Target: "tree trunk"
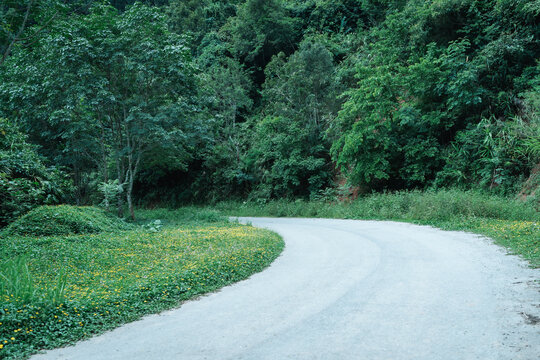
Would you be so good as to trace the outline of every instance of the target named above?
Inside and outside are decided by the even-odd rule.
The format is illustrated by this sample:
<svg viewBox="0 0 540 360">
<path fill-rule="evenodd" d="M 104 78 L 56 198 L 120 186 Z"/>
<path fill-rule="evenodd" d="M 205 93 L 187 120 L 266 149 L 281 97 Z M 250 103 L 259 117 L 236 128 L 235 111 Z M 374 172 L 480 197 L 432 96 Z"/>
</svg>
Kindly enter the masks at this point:
<svg viewBox="0 0 540 360">
<path fill-rule="evenodd" d="M 81 193 L 81 178 L 79 169 L 77 165 L 74 166 L 74 171 L 73 175 L 75 188 L 75 197 L 76 205 L 80 207 L 82 194 Z"/>
<path fill-rule="evenodd" d="M 108 167 L 108 153 L 106 143 L 106 139 L 104 127 L 103 123 L 100 118 L 100 137 L 101 159 L 101 165 L 103 181 L 107 184 L 109 180 Z"/>
<path fill-rule="evenodd" d="M 31 9 L 34 2 L 34 0 L 30 0 L 27 6 L 23 20 L 23 21 L 18 31 L 11 42 L 8 45 L 5 51 L 0 60 L 0 65 L 4 64 L 3 63 L 7 58 L 10 54 L 12 49 L 15 44 L 19 39 L 20 36 L 24 30 L 26 26 Z"/>
<path fill-rule="evenodd" d="M 117 168 L 117 177 L 120 185 L 124 183 L 124 167 L 122 164 L 122 159 L 121 159 L 117 156 L 116 162 Z M 124 214 L 123 211 L 124 201 L 122 196 L 118 196 L 117 205 L 118 217 L 123 218 Z"/>
<path fill-rule="evenodd" d="M 116 159 L 117 173 L 117 178 L 120 185 L 124 186 L 127 174 L 126 175 L 125 162 L 125 156 L 123 153 L 124 145 L 124 133 L 123 135 L 125 119 L 127 115 L 125 107 L 123 107 L 123 117 L 116 118 L 115 130 L 116 144 L 115 155 Z M 124 216 L 124 200 L 123 196 L 118 196 L 117 204 L 118 210 L 118 216 L 123 219 Z"/>
<path fill-rule="evenodd" d="M 135 221 L 135 217 L 133 203 L 133 189 L 135 172 L 133 167 L 132 158 L 130 155 L 128 158 L 129 163 L 128 166 L 129 168 L 127 174 L 127 178 L 126 180 L 128 184 L 126 193 L 126 197 L 128 205 L 129 213 L 132 220 Z"/>
<path fill-rule="evenodd" d="M 128 190 L 127 193 L 127 199 L 130 216 L 133 221 L 135 221 L 134 208 L 133 209 L 132 192 L 132 186 L 130 185 Z"/>
<path fill-rule="evenodd" d="M 133 221 L 135 221 L 135 217 L 133 203 L 133 189 L 135 177 L 138 171 L 142 154 L 141 153 L 141 144 L 139 143 L 136 150 L 134 148 L 134 141 L 131 140 L 128 143 L 131 150 L 127 158 L 128 162 L 128 169 L 126 173 L 126 180 L 128 184 L 126 193 L 126 197 L 128 205 L 130 216 Z M 126 138 L 130 139 L 129 136 Z"/>
</svg>

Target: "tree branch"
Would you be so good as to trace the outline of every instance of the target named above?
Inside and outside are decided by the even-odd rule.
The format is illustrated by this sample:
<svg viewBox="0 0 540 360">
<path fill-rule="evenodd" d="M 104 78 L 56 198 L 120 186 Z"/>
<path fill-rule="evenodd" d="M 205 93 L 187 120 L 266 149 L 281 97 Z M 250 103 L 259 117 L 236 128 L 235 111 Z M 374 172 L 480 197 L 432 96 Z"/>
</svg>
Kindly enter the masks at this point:
<svg viewBox="0 0 540 360">
<path fill-rule="evenodd" d="M 30 0 L 28 4 L 22 24 L 17 33 L 11 42 L 8 46 L 2 57 L 2 59 L 0 59 L 0 65 L 2 65 L 9 55 L 14 45 L 18 40 L 25 28 L 27 23 L 31 8 L 34 2 L 34 0 Z"/>
<path fill-rule="evenodd" d="M 37 30 L 31 35 L 24 38 L 17 40 L 20 41 L 25 41 L 33 38 L 37 35 L 44 29 L 52 22 L 59 12 L 59 10 L 57 10 L 49 19 L 45 24 L 44 24 Z M 29 44 L 25 45 L 28 47 L 33 45 L 36 41 L 36 39 Z"/>
</svg>

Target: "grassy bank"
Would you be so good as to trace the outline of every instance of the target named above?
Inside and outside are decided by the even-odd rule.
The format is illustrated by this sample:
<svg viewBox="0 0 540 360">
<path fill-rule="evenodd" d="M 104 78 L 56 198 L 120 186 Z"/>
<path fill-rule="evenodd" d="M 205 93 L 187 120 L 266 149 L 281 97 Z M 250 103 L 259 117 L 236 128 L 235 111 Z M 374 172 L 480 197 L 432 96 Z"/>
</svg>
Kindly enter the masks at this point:
<svg viewBox="0 0 540 360">
<path fill-rule="evenodd" d="M 71 234 L 59 236 L 16 236 L 3 234 L 0 240 L 0 259 L 14 259 L 2 262 L 0 271 L 9 281 L 0 290 L 0 359 L 22 358 L 41 349 L 54 348 L 104 331 L 147 314 L 176 306 L 179 302 L 246 278 L 268 266 L 279 254 L 284 246 L 282 240 L 273 233 L 247 226 L 229 223 L 214 211 L 186 209 L 176 211 L 160 210 L 138 212 L 140 224 L 127 231 L 108 231 L 90 234 Z"/>
<path fill-rule="evenodd" d="M 380 194 L 363 197 L 351 202 L 327 201 L 308 202 L 300 200 L 292 201 L 273 201 L 265 203 L 249 202 L 224 202 L 217 204 L 215 208 L 224 214 L 235 216 L 307 217 L 385 220 L 402 221 L 433 226 L 448 230 L 463 230 L 487 236 L 494 239 L 496 243 L 505 247 L 512 253 L 518 254 L 529 261 L 532 266 L 540 268 L 540 214 L 534 201 L 525 202 L 512 198 L 497 196 L 475 191 L 443 190 L 422 192 L 418 191 Z"/>
</svg>

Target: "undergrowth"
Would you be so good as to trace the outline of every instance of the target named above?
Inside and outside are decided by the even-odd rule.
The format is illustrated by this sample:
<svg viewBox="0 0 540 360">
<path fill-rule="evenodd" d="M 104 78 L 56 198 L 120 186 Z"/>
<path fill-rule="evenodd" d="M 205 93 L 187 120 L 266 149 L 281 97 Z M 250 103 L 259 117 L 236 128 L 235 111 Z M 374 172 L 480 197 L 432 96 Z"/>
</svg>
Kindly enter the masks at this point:
<svg viewBox="0 0 540 360">
<path fill-rule="evenodd" d="M 375 194 L 359 198 L 353 201 L 341 202 L 335 199 L 327 199 L 319 201 L 287 200 L 279 200 L 267 202 L 226 202 L 218 203 L 215 208 L 225 214 L 232 216 L 306 217 L 405 221 L 419 224 L 430 225 L 449 230 L 465 230 L 490 237 L 513 253 L 518 254 L 529 261 L 532 266 L 540 268 L 540 215 L 536 198 L 526 202 L 515 198 L 494 195 L 479 191 L 440 190 L 436 191 L 409 191 L 390 193 Z"/>
<path fill-rule="evenodd" d="M 514 198 L 492 195 L 477 191 L 443 190 L 436 191 L 407 191 L 392 193 L 378 193 L 359 198 L 353 201 L 339 201 L 335 199 L 325 199 L 320 201 L 288 200 L 277 200 L 265 202 L 220 202 L 214 208 L 224 213 L 238 216 L 315 217 L 366 219 L 404 220 L 443 221 L 453 221 L 457 218 L 486 218 L 510 220 L 525 220 L 540 221 L 540 213 L 531 202 L 527 203 Z"/>
</svg>

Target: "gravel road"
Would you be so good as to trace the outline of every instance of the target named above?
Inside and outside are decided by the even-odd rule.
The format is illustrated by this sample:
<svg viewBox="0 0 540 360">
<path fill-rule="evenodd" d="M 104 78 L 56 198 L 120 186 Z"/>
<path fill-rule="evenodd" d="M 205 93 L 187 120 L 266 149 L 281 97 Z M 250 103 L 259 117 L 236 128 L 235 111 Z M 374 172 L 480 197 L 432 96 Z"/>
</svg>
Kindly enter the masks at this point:
<svg viewBox="0 0 540 360">
<path fill-rule="evenodd" d="M 50 351 L 32 359 L 120 359 L 124 360 L 153 359 L 236 359 L 271 360 L 293 359 L 416 360 L 515 359 L 540 360 L 540 270 L 529 269 L 524 262 L 483 238 L 462 232 L 449 232 L 421 226 L 391 222 L 313 219 L 241 218 L 255 225 L 271 229 L 282 235 L 286 243 L 286 250 L 268 269 L 248 279 L 197 300 L 187 302 L 177 309 L 148 317 L 71 347 Z"/>
</svg>

